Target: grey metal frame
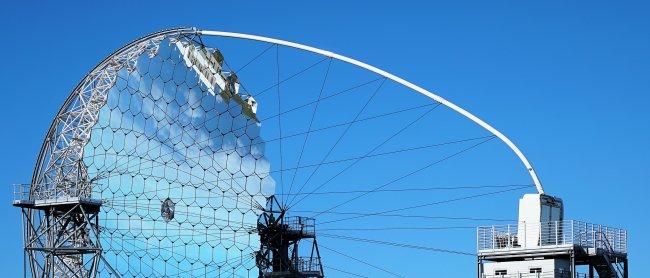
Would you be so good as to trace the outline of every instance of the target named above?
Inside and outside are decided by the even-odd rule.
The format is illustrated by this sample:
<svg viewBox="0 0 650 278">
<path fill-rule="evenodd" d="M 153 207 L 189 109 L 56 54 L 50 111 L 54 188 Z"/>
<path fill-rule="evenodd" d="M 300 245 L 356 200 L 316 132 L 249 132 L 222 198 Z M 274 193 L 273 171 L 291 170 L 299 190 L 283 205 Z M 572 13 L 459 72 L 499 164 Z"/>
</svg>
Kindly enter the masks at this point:
<svg viewBox="0 0 650 278">
<path fill-rule="evenodd" d="M 61 107 L 50 127 L 38 157 L 31 184 L 17 190 L 18 194 L 14 198 L 14 206 L 21 208 L 24 225 L 24 236 L 25 268 L 30 270 L 25 272 L 23 276 L 40 277 L 96 277 L 101 261 L 107 270 L 117 277 L 121 277 L 106 261 L 102 255 L 102 249 L 99 239 L 100 229 L 97 214 L 101 206 L 101 201 L 91 199 L 92 183 L 83 164 L 84 148 L 90 139 L 92 128 L 98 120 L 99 111 L 106 103 L 108 93 L 115 83 L 118 72 L 124 68 L 130 71 L 135 67 L 138 57 L 146 52 L 151 57 L 156 55 L 160 42 L 167 37 L 195 31 L 193 29 L 184 28 L 163 31 L 141 38 L 121 48 L 97 65 L 76 87 Z"/>
</svg>

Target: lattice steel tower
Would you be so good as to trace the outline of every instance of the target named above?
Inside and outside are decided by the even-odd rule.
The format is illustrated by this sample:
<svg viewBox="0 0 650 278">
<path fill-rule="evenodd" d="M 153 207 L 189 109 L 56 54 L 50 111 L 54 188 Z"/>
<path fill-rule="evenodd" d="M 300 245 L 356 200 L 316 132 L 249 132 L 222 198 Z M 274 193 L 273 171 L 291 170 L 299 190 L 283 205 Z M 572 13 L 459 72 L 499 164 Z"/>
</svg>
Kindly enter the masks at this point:
<svg viewBox="0 0 650 278">
<path fill-rule="evenodd" d="M 259 278 L 271 277 L 294 278 L 323 278 L 324 274 L 317 242 L 315 230 L 315 222 L 313 218 L 302 217 L 298 216 L 294 217 L 286 217 L 286 209 L 280 206 L 276 198 L 272 196 L 269 200 L 263 214 L 259 218 L 257 231 L 260 236 L 260 250 L 256 255 L 256 261 L 260 271 Z M 301 249 L 300 243 L 307 241 L 311 241 L 307 249 Z M 310 256 L 301 256 L 302 251 L 308 251 Z"/>
<path fill-rule="evenodd" d="M 26 261 L 25 266 L 29 265 L 29 271 L 25 271 L 26 276 L 29 272 L 32 277 L 93 277 L 97 276 L 100 261 L 104 260 L 99 236 L 100 232 L 98 215 L 102 201 L 90 198 L 89 194 L 69 194 L 72 192 L 54 189 L 48 194 L 31 194 L 22 186 L 18 186 L 16 191 L 17 197 L 13 202 L 14 206 L 21 208 L 25 227 L 24 236 L 25 240 L 24 247 Z M 108 264 L 105 265 L 115 274 Z"/>
</svg>

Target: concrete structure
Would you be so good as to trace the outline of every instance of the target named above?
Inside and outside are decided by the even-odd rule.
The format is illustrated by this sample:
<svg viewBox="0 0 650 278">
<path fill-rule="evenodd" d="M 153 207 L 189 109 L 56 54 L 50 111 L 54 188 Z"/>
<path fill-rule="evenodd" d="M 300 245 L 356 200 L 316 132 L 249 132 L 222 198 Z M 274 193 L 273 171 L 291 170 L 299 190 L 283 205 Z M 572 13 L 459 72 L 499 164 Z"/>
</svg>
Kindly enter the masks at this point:
<svg viewBox="0 0 650 278">
<path fill-rule="evenodd" d="M 478 227 L 477 232 L 478 264 L 478 278 L 500 277 L 507 278 L 542 277 L 549 278 L 604 277 L 628 278 L 627 249 L 627 231 L 579 221 L 564 220 L 563 204 L 561 199 L 542 194 L 526 194 L 519 201 L 519 223 L 511 225 Z M 587 272 L 581 274 L 577 271 L 580 266 L 586 267 Z"/>
</svg>

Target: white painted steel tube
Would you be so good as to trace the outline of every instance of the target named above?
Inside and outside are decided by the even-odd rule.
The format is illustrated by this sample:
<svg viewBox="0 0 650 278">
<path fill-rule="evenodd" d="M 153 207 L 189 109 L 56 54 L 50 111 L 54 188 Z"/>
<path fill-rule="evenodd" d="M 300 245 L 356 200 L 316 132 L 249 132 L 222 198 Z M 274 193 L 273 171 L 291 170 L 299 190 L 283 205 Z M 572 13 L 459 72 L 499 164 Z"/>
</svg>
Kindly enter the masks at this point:
<svg viewBox="0 0 650 278">
<path fill-rule="evenodd" d="M 499 131 L 484 121 L 464 109 L 453 103 L 429 91 L 403 79 L 385 71 L 357 60 L 328 51 L 309 46 L 288 41 L 270 38 L 261 36 L 230 32 L 201 30 L 197 33 L 208 36 L 215 36 L 236 38 L 270 43 L 294 48 L 304 50 L 349 63 L 370 71 L 394 81 L 422 94 L 448 107 L 466 117 L 490 132 L 504 142 L 518 157 L 524 165 L 529 173 L 536 187 L 539 194 L 545 194 L 540 181 L 534 169 L 531 164 L 522 152 L 512 141 Z"/>
</svg>

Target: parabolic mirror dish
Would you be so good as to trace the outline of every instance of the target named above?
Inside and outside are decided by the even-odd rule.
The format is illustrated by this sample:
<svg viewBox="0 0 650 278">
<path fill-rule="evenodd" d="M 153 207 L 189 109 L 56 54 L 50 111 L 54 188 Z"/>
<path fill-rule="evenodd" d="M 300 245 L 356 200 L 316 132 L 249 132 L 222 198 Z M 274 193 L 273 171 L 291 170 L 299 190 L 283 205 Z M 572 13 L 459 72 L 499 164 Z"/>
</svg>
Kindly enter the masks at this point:
<svg viewBox="0 0 650 278">
<path fill-rule="evenodd" d="M 275 190 L 274 180 L 269 176 L 269 163 L 264 156 L 264 143 L 255 114 L 256 104 L 253 99 L 239 92 L 236 76 L 222 68 L 223 59 L 217 49 L 208 48 L 194 40 L 194 36 L 175 35 L 150 39 L 125 51 L 128 55 L 96 73 L 96 79 L 86 83 L 86 99 L 76 98 L 77 105 L 68 107 L 77 117 L 66 123 L 79 141 L 88 138 L 81 152 L 83 165 L 71 166 L 62 174 L 63 157 L 71 156 L 73 142 L 66 144 L 54 144 L 43 162 L 42 180 L 60 180 L 79 181 L 75 175 L 90 181 L 90 185 L 44 186 L 33 194 L 57 196 L 80 194 L 103 202 L 100 214 L 101 242 L 106 260 L 122 277 L 212 276 L 256 276 L 254 253 L 259 247 L 259 238 L 255 233 L 258 213 Z M 83 120 L 89 128 L 87 137 L 81 137 Z M 55 183 L 43 181 L 43 185 Z"/>
<path fill-rule="evenodd" d="M 298 44 L 249 35 L 188 29 L 176 29 L 156 33 L 136 40 L 106 58 L 82 80 L 62 106 L 46 136 L 29 190 L 30 207 L 43 205 L 25 215 L 26 252 L 32 276 L 86 276 L 96 269 L 101 277 L 263 277 L 274 258 L 255 252 L 270 251 L 261 245 L 259 231 L 264 231 L 257 222 L 272 198 L 283 210 L 300 215 L 294 226 L 320 235 L 319 244 L 332 255 L 324 265 L 300 258 L 293 258 L 296 268 L 342 270 L 334 267 L 345 252 L 332 251 L 330 243 L 341 241 L 357 243 L 385 231 L 386 238 L 398 237 L 429 244 L 431 236 L 414 236 L 412 232 L 426 229 L 394 225 L 421 225 L 420 219 L 476 221 L 472 218 L 432 216 L 446 211 L 437 205 L 537 187 L 542 191 L 533 169 L 518 148 L 502 134 L 470 113 L 438 96 L 386 72 L 344 56 Z M 461 186 L 484 181 L 484 173 L 511 173 L 511 165 L 522 162 L 534 183 L 506 183 L 519 176 L 492 177 L 497 186 Z M 450 231 L 434 250 L 456 249 L 458 232 L 433 227 L 433 231 Z M 497 137 L 505 143 L 463 162 L 460 158 Z M 48 258 L 42 246 L 70 252 Z M 88 203 L 90 210 L 81 212 L 64 205 Z M 466 196 L 458 196 L 459 189 L 480 191 Z M 517 155 L 498 156 L 507 147 Z M 477 211 L 487 208 L 485 203 L 473 202 Z M 62 210 L 41 208 L 64 204 Z M 374 270 L 395 276 L 375 266 Z M 388 258 L 383 264 L 396 263 Z"/>
</svg>

